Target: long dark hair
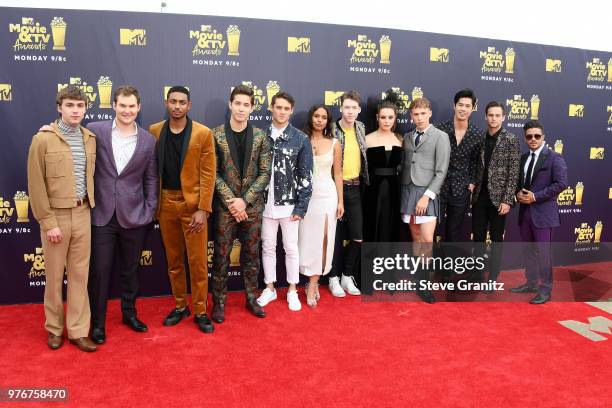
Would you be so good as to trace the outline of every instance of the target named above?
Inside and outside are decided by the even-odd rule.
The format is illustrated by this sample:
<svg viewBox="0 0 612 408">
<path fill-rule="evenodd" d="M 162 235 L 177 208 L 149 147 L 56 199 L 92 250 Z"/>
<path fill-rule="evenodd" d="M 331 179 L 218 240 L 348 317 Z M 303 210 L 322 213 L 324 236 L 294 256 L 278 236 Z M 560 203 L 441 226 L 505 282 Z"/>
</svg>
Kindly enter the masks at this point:
<svg viewBox="0 0 612 408">
<path fill-rule="evenodd" d="M 326 105 L 322 104 L 316 104 L 309 109 L 308 114 L 308 118 L 303 130 L 305 134 L 311 137 L 314 129 L 312 119 L 313 115 L 318 109 L 323 108 L 327 115 L 327 122 L 325 127 L 322 132 L 324 137 L 329 138 L 333 137 L 331 129 L 333 119 L 331 113 L 329 109 Z"/>
<path fill-rule="evenodd" d="M 398 118 L 398 113 L 401 102 L 399 95 L 395 92 L 390 89 L 385 92 L 385 97 L 377 106 L 377 116 L 382 109 L 390 109 L 394 111 L 395 115 L 395 122 L 391 129 L 391 131 L 395 134 L 399 141 L 402 141 L 402 136 L 397 132 Z"/>
</svg>

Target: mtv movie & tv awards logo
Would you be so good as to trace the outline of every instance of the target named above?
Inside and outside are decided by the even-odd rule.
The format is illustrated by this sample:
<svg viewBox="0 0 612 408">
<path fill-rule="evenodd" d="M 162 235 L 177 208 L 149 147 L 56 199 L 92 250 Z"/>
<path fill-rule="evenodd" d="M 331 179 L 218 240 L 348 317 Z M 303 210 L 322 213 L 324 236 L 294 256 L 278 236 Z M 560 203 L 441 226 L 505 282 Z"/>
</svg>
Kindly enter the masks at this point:
<svg viewBox="0 0 612 408">
<path fill-rule="evenodd" d="M 31 17 L 22 17 L 19 22 L 9 23 L 9 33 L 15 35 L 12 47 L 15 61 L 56 62 L 67 62 L 66 56 L 57 52 L 66 51 L 66 35 L 68 26 L 63 17 L 53 17 L 48 26 Z"/>
<path fill-rule="evenodd" d="M 587 89 L 612 90 L 612 57 L 606 62 L 596 57 L 586 62 L 587 79 Z"/>
<path fill-rule="evenodd" d="M 574 228 L 574 233 L 576 238 L 575 243 L 575 252 L 595 251 L 599 250 L 599 245 L 602 241 L 603 227 L 603 221 L 597 221 L 594 226 L 587 222 L 583 222 L 578 226 Z"/>
<path fill-rule="evenodd" d="M 430 62 L 437 62 L 448 63 L 450 54 L 449 49 L 445 48 L 430 47 Z"/>
<path fill-rule="evenodd" d="M 30 222 L 29 213 L 29 198 L 25 191 L 18 191 L 12 196 L 12 201 L 4 198 L 6 196 L 0 196 L 0 235 L 30 233 L 31 231 L 28 223 Z M 26 224 L 24 225 L 15 225 L 15 223 L 20 224 Z"/>
<path fill-rule="evenodd" d="M 100 120 L 109 120 L 113 118 L 112 112 L 104 112 L 96 110 L 98 109 L 108 109 L 112 108 L 112 91 L 113 83 L 109 76 L 105 76 L 101 75 L 97 81 L 92 84 L 85 81 L 80 77 L 70 77 L 68 83 L 61 83 L 57 84 L 57 92 L 69 85 L 76 85 L 87 95 L 87 108 L 88 110 L 85 115 L 85 119 L 91 120 L 95 119 Z"/>
<path fill-rule="evenodd" d="M 571 213 L 581 213 L 582 211 L 581 207 L 583 203 L 584 187 L 584 183 L 580 181 L 576 184 L 575 188 L 570 186 L 559 194 L 557 198 L 557 203 L 560 207 L 558 212 L 564 214 Z"/>
<path fill-rule="evenodd" d="M 211 25 L 201 25 L 199 29 L 189 30 L 189 37 L 194 43 L 192 51 L 192 64 L 195 65 L 225 67 L 239 67 L 239 62 L 236 57 L 240 55 L 240 45 L 241 31 L 237 25 L 229 25 L 225 31 L 220 31 L 215 27 Z M 235 58 L 224 59 L 224 56 Z"/>
<path fill-rule="evenodd" d="M 494 47 L 487 47 L 487 49 L 480 51 L 479 56 L 482 61 L 481 72 L 481 80 L 514 83 L 514 78 L 513 77 L 516 57 L 516 53 L 514 49 L 510 47 L 506 48 L 505 53 L 500 52 Z"/>
<path fill-rule="evenodd" d="M 532 95 L 531 99 L 529 100 L 524 99 L 521 95 L 514 95 L 513 98 L 509 98 L 506 100 L 508 123 L 508 127 L 522 127 L 524 124 L 513 121 L 517 121 L 538 120 L 541 101 L 538 95 Z"/>
<path fill-rule="evenodd" d="M 390 74 L 391 70 L 388 67 L 391 62 L 391 49 L 392 41 L 389 35 L 382 35 L 378 42 L 371 40 L 367 35 L 359 34 L 355 38 L 347 40 L 347 46 L 352 52 L 349 59 L 349 71 L 354 72 Z"/>
</svg>

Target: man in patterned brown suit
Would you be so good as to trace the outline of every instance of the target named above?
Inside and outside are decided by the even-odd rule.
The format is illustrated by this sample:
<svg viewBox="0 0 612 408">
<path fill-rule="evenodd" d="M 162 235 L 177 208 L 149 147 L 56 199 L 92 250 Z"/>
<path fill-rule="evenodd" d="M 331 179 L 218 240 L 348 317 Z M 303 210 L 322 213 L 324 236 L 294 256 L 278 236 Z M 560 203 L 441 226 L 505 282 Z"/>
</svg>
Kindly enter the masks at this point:
<svg viewBox="0 0 612 408">
<path fill-rule="evenodd" d="M 230 252 L 235 238 L 241 242 L 240 262 L 244 279 L 247 309 L 254 315 L 261 318 L 265 317 L 265 312 L 257 302 L 257 278 L 260 267 L 260 256 L 259 251 L 261 238 L 262 216 L 264 205 L 263 192 L 268 184 L 271 176 L 271 145 L 265 132 L 251 125 L 248 120 L 254 106 L 254 92 L 249 86 L 239 85 L 232 90 L 229 103 L 230 121 L 212 130 L 216 145 L 217 175 L 215 184 L 214 217 L 215 240 L 213 260 L 213 308 L 212 319 L 219 324 L 225 320 L 225 310 Z"/>
<path fill-rule="evenodd" d="M 506 217 L 515 201 L 514 196 L 518 182 L 520 159 L 520 146 L 517 137 L 502 127 L 505 116 L 504 106 L 495 100 L 487 104 L 485 112 L 488 129 L 485 139 L 484 147 L 481 152 L 481 169 L 476 188 L 472 197 L 472 222 L 473 240 L 477 246 L 477 254 L 484 252 L 484 244 L 488 229 L 492 243 L 491 254 L 489 258 L 489 281 L 496 281 L 500 272 L 502 252 L 502 246 Z"/>
</svg>

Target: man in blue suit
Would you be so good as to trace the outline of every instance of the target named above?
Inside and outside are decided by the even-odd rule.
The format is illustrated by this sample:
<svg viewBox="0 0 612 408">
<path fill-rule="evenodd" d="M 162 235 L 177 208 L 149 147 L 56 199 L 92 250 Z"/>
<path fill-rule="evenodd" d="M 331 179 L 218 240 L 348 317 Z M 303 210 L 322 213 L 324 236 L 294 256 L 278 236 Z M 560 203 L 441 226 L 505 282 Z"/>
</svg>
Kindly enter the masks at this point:
<svg viewBox="0 0 612 408">
<path fill-rule="evenodd" d="M 515 293 L 527 293 L 532 292 L 537 294 L 529 303 L 534 304 L 542 304 L 550 300 L 552 288 L 552 263 L 551 254 L 552 228 L 560 226 L 560 222 L 557 197 L 568 185 L 566 164 L 562 156 L 547 147 L 544 142 L 545 137 L 543 127 L 538 121 L 532 120 L 524 125 L 525 140 L 530 152 L 524 153 L 521 159 L 519 183 L 516 198 L 520 204 L 519 213 L 519 222 L 521 237 L 524 242 L 535 243 L 526 247 L 526 283 L 510 290 Z"/>
<path fill-rule="evenodd" d="M 135 331 L 146 332 L 148 327 L 136 317 L 135 302 L 139 286 L 138 275 L 139 264 L 146 237 L 157 207 L 159 183 L 154 137 L 135 122 L 140 108 L 140 96 L 136 87 L 122 86 L 115 90 L 113 106 L 117 116 L 113 120 L 91 123 L 86 127 L 95 134 L 98 141 L 94 185 L 100 201 L 92 212 L 92 250 L 88 285 L 92 320 L 92 340 L 101 345 L 106 339 L 105 327 L 107 303 L 110 279 L 117 251 L 119 266 L 123 323 Z"/>
</svg>

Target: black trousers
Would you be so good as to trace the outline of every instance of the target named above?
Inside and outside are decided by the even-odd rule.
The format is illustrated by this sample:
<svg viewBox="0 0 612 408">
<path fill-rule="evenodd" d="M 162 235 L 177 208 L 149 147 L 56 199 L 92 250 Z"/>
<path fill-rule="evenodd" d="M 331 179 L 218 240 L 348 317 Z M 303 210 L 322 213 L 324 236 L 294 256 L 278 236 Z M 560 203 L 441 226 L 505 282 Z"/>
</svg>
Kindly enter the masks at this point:
<svg viewBox="0 0 612 408">
<path fill-rule="evenodd" d="M 90 269 L 88 288 L 92 322 L 92 326 L 98 328 L 105 328 L 107 301 L 109 296 L 110 282 L 116 260 L 118 261 L 121 293 L 121 307 L 123 315 L 127 317 L 136 316 L 135 302 L 139 287 L 139 280 L 138 276 L 141 254 L 150 225 L 129 229 L 121 227 L 114 214 L 108 224 L 103 226 L 92 226 Z"/>
<path fill-rule="evenodd" d="M 345 231 L 341 234 L 336 233 L 335 240 L 334 254 L 332 262 L 332 268 L 328 277 L 340 277 L 340 275 L 350 276 L 354 277 L 358 284 L 360 280 L 359 268 L 361 252 L 361 242 L 357 242 L 363 240 L 363 215 L 361 191 L 359 185 L 344 185 L 343 191 L 345 212 L 343 218 L 339 221 L 337 231 Z M 349 240 L 349 244 L 344 248 L 343 243 L 344 239 Z"/>
<path fill-rule="evenodd" d="M 454 196 L 451 194 L 445 194 L 440 196 L 441 215 L 444 217 L 444 229 L 443 233 L 445 242 L 469 242 L 468 237 L 461 234 L 464 220 L 470 204 L 470 192 L 466 189 L 464 194 L 460 196 Z"/>
<path fill-rule="evenodd" d="M 499 277 L 502 255 L 502 245 L 505 228 L 506 216 L 498 214 L 498 207 L 495 207 L 491 201 L 487 192 L 481 192 L 472 209 L 472 224 L 473 240 L 475 244 L 475 256 L 483 256 L 486 249 L 485 243 L 488 231 L 492 242 L 491 249 L 491 254 L 489 260 L 489 279 L 495 280 Z"/>
</svg>

